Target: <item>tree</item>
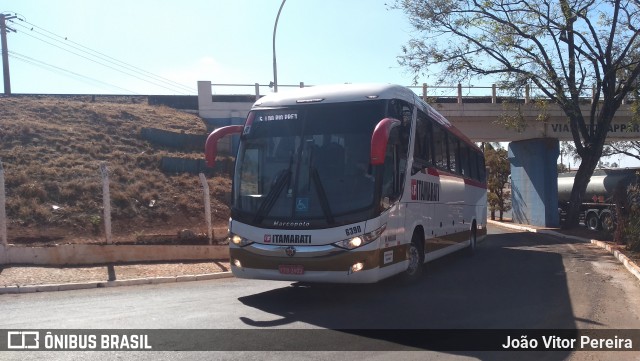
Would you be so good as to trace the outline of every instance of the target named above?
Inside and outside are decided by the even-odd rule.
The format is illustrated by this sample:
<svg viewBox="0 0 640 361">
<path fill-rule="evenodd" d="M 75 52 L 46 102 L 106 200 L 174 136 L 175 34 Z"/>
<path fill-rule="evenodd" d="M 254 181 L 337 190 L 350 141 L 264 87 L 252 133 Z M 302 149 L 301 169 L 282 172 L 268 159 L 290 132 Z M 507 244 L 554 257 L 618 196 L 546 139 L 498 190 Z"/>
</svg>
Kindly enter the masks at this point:
<svg viewBox="0 0 640 361">
<path fill-rule="evenodd" d="M 575 147 L 572 142 L 560 141 L 560 155 L 561 163 L 564 167 L 564 161 L 565 156 L 569 165 L 566 170 L 571 170 L 571 162 L 577 162 L 580 158 L 575 149 Z"/>
<path fill-rule="evenodd" d="M 485 146 L 485 162 L 488 169 L 487 185 L 488 191 L 488 202 L 492 220 L 495 220 L 495 212 L 498 211 L 500 220 L 503 221 L 503 213 L 511 209 L 510 191 L 504 188 L 509 183 L 510 167 L 507 150 L 499 147 L 495 148 L 488 142 Z"/>
<path fill-rule="evenodd" d="M 618 154 L 622 154 L 640 160 L 640 141 L 620 141 L 611 143 L 605 146 L 603 150 L 603 156 L 609 156 Z"/>
<path fill-rule="evenodd" d="M 570 171 L 570 169 L 566 167 L 563 163 L 559 163 L 558 165 L 557 163 L 557 169 L 558 173 L 562 173 Z"/>
<path fill-rule="evenodd" d="M 612 119 L 625 97 L 636 89 L 640 68 L 640 30 L 640 2 L 636 0 L 558 0 L 528 0 L 514 1 L 494 0 L 472 1 L 450 0 L 397 0 L 396 7 L 404 11 L 417 33 L 404 47 L 398 61 L 413 72 L 415 80 L 435 68 L 439 69 L 437 81 L 454 84 L 476 77 L 496 77 L 501 87 L 517 90 L 531 84 L 551 102 L 557 104 L 567 115 L 576 151 L 581 159 L 570 198 L 571 205 L 568 211 L 567 226 L 578 225 L 580 201 L 602 154 L 604 144 Z M 585 116 L 582 112 L 580 97 L 590 93 L 594 87 L 594 100 Z"/>
<path fill-rule="evenodd" d="M 622 141 L 612 142 L 604 146 L 603 152 L 603 156 L 608 156 L 620 154 L 635 158 L 640 160 L 640 141 L 634 140 Z M 635 87 L 633 90 L 633 94 L 636 101 L 631 105 L 632 115 L 631 123 L 629 128 L 638 126 L 640 123 L 640 77 L 636 78 Z"/>
</svg>

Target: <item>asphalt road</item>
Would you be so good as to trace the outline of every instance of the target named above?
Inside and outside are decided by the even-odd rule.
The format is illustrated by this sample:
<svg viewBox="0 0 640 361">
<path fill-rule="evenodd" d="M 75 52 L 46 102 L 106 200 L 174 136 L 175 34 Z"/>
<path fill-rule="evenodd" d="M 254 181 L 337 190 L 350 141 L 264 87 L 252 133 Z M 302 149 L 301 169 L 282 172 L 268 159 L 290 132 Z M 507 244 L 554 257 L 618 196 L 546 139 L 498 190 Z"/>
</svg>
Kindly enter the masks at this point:
<svg viewBox="0 0 640 361">
<path fill-rule="evenodd" d="M 352 286 L 301 285 L 284 282 L 242 280 L 233 278 L 208 281 L 29 294 L 0 295 L 0 329 L 219 329 L 242 330 L 300 329 L 302 333 L 318 329 L 640 329 L 640 283 L 606 252 L 589 244 L 558 239 L 550 236 L 489 228 L 490 234 L 473 255 L 455 254 L 428 264 L 423 278 L 414 285 L 401 285 L 394 278 L 375 285 Z M 257 352 L 172 353 L 111 351 L 98 354 L 109 358 L 134 359 L 170 358 L 175 359 L 368 359 L 424 359 L 425 352 L 394 352 L 387 349 L 379 352 Z M 587 352 L 483 353 L 460 351 L 456 352 L 428 352 L 427 357 L 438 359 L 502 359 L 524 358 L 557 360 L 620 359 L 638 359 L 639 354 L 627 352 Z M 1 355 L 17 359 L 84 358 L 84 352 L 14 352 Z M 241 332 L 235 336 L 244 337 L 251 335 Z"/>
</svg>

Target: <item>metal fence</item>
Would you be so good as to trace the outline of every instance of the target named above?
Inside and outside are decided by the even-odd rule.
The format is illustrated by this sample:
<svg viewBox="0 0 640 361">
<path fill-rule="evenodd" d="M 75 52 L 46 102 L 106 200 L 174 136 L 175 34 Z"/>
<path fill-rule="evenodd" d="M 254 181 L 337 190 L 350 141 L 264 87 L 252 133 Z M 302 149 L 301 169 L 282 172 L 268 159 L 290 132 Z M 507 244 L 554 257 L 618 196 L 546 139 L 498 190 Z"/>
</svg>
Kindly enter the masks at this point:
<svg viewBox="0 0 640 361">
<path fill-rule="evenodd" d="M 529 103 L 535 99 L 543 99 L 547 98 L 540 88 L 527 85 L 519 89 L 501 87 L 495 84 L 475 86 L 476 85 L 464 85 L 460 83 L 455 86 L 435 86 L 424 83 L 421 85 L 410 85 L 406 87 L 412 90 L 426 101 L 438 103 L 499 103 L 506 101 L 525 103 Z M 226 92 L 215 93 L 221 95 L 240 92 L 244 92 L 244 94 L 252 88 L 256 100 L 262 96 L 266 95 L 264 91 L 273 90 L 273 83 L 267 84 L 253 83 L 255 84 L 211 83 L 212 87 L 216 88 L 220 88 Z M 596 90 L 595 85 L 592 88 L 583 90 L 580 96 L 581 101 L 591 103 L 595 100 Z M 284 85 L 278 84 L 278 88 L 298 88 L 311 87 L 315 85 L 300 83 L 295 85 L 287 84 Z M 625 102 L 630 102 L 635 98 L 631 93 Z"/>
</svg>

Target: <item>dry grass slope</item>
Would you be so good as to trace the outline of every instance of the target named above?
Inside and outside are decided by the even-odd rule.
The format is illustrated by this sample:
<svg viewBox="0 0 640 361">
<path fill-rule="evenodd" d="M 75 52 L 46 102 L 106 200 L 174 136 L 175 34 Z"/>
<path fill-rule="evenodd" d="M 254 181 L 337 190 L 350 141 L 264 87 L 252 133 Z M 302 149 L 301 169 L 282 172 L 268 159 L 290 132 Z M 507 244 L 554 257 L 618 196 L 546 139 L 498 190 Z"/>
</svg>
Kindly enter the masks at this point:
<svg viewBox="0 0 640 361">
<path fill-rule="evenodd" d="M 103 232 L 102 221 L 102 189 L 99 165 L 104 161 L 109 166 L 114 235 L 124 239 L 145 233 L 174 232 L 183 227 L 206 233 L 204 218 L 202 188 L 197 176 L 186 174 L 165 174 L 158 169 L 162 155 L 176 155 L 175 151 L 155 147 L 140 138 L 139 134 L 142 127 L 150 127 L 195 134 L 204 134 L 207 130 L 199 117 L 166 107 L 137 104 L 100 101 L 92 102 L 90 98 L 67 99 L 35 97 L 0 97 L 0 156 L 5 172 L 10 241 L 44 238 L 100 239 Z M 209 179 L 214 222 L 225 223 L 228 218 L 227 202 L 231 180 L 225 176 L 217 176 Z M 202 158 L 203 154 L 198 152 L 181 156 Z"/>
</svg>

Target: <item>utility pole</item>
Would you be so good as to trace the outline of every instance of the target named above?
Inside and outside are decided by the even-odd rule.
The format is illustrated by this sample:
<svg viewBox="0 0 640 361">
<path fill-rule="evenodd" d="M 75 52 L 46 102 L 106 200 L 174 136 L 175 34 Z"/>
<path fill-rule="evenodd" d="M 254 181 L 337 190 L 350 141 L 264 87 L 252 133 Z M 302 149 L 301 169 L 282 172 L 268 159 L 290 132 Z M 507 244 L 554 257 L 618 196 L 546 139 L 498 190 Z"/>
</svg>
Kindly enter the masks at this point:
<svg viewBox="0 0 640 361">
<path fill-rule="evenodd" d="M 10 77 L 8 56 L 7 39 L 7 31 L 11 32 L 15 32 L 15 30 L 6 26 L 6 20 L 11 20 L 17 17 L 6 14 L 0 14 L 0 31 L 2 51 L 3 72 L 4 86 L 4 95 L 10 95 L 11 93 Z"/>
</svg>

